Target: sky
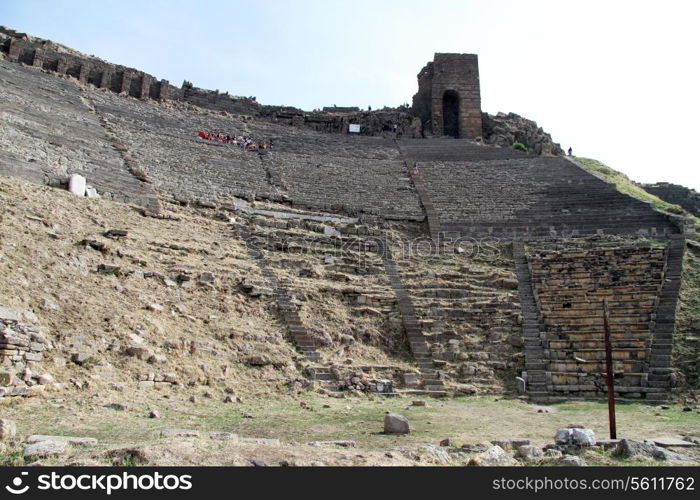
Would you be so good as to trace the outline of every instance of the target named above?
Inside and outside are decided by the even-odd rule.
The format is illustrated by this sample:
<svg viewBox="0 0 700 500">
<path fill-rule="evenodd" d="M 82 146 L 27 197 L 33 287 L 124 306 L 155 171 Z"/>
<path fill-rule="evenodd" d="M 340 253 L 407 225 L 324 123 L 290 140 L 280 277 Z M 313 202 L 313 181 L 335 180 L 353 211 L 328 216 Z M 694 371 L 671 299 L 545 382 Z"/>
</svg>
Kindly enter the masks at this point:
<svg viewBox="0 0 700 500">
<path fill-rule="evenodd" d="M 185 79 L 199 87 L 244 96 L 255 96 L 261 104 L 288 105 L 308 110 L 334 105 L 380 108 L 410 103 L 417 90 L 417 74 L 436 52 L 474 53 L 479 55 L 482 110 L 490 113 L 513 112 L 535 121 L 565 149 L 572 147 L 575 155 L 595 158 L 641 182 L 673 182 L 700 190 L 700 162 L 695 154 L 700 118 L 700 69 L 697 52 L 700 48 L 700 2 L 675 0 L 656 1 L 594 0 L 351 0 L 238 0 L 234 1 L 168 0 L 0 0 L 0 24 L 57 42 L 117 64 L 133 67 L 180 86 Z"/>
</svg>

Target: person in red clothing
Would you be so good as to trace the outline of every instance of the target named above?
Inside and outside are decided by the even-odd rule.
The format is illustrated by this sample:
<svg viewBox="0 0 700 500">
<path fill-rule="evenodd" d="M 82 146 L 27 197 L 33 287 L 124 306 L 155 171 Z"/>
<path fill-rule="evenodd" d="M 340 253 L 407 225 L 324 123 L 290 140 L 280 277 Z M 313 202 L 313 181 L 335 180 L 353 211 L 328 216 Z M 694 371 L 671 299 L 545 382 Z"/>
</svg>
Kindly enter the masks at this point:
<svg viewBox="0 0 700 500">
<path fill-rule="evenodd" d="M 206 137 L 206 135 L 204 131 L 200 130 L 198 134 L 199 138 L 201 139 L 205 139 Z"/>
</svg>

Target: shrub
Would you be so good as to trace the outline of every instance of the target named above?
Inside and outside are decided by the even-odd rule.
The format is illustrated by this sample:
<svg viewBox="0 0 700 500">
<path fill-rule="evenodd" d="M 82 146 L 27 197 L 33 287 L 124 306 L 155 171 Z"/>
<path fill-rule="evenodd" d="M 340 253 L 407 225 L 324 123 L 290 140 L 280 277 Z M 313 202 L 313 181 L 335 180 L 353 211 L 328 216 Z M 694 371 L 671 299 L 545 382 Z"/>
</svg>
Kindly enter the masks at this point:
<svg viewBox="0 0 700 500">
<path fill-rule="evenodd" d="M 529 149 L 522 143 L 517 141 L 513 143 L 512 147 L 517 150 L 524 151 L 522 152 L 528 153 L 529 151 Z"/>
</svg>

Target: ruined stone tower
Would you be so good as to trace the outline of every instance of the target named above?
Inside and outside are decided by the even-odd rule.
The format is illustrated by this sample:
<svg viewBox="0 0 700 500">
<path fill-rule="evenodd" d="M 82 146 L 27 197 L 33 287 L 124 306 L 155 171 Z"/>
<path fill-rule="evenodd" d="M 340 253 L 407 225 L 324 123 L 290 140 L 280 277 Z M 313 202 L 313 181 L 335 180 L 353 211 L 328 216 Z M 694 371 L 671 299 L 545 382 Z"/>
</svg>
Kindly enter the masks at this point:
<svg viewBox="0 0 700 500">
<path fill-rule="evenodd" d="M 477 54 L 436 53 L 433 62 L 429 62 L 418 75 L 418 93 L 413 96 L 413 111 L 423 121 L 424 133 L 441 136 L 466 137 L 473 138 L 482 135 L 479 75 Z"/>
</svg>

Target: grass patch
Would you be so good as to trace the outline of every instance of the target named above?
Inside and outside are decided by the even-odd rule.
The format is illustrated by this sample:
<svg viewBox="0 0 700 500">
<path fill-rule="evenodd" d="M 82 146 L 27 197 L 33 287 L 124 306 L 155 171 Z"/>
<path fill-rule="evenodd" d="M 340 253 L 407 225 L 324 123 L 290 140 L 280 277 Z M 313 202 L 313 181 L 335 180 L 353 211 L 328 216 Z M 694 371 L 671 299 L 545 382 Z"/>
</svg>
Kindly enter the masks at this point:
<svg viewBox="0 0 700 500">
<path fill-rule="evenodd" d="M 595 159 L 579 157 L 575 157 L 575 160 L 589 172 L 603 178 L 616 186 L 617 190 L 642 201 L 649 202 L 658 210 L 659 210 L 686 217 L 693 221 L 696 234 L 696 238 L 700 241 L 700 218 L 689 213 L 684 209 L 678 205 L 667 202 L 648 192 L 624 174 L 611 168 Z"/>
<path fill-rule="evenodd" d="M 624 174 L 611 168 L 600 162 L 594 159 L 579 157 L 575 157 L 575 160 L 583 166 L 588 171 L 601 177 L 610 182 L 614 183 L 618 190 L 640 200 L 652 203 L 657 209 L 676 214 L 683 215 L 688 215 L 686 211 L 678 205 L 669 203 L 646 191 Z"/>
</svg>

